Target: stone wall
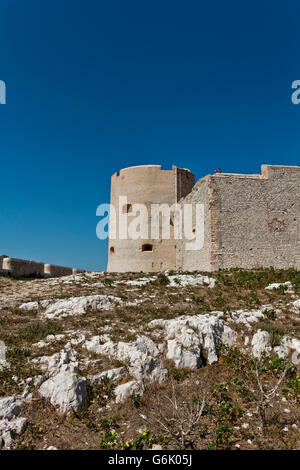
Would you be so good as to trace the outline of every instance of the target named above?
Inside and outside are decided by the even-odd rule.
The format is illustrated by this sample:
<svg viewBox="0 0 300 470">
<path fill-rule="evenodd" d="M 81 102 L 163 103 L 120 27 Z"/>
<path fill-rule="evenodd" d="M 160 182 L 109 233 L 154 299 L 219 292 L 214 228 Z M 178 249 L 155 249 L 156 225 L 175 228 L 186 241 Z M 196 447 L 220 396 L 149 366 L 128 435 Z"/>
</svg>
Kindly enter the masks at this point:
<svg viewBox="0 0 300 470">
<path fill-rule="evenodd" d="M 162 239 L 161 234 L 161 224 L 159 228 L 159 237 L 153 240 L 149 229 L 148 236 L 135 240 L 131 238 L 123 239 L 119 236 L 119 196 L 126 196 L 128 205 L 143 204 L 148 209 L 148 219 L 144 221 L 150 229 L 152 221 L 151 216 L 151 204 L 167 204 L 171 206 L 183 195 L 187 194 L 192 188 L 194 184 L 194 177 L 189 170 L 179 169 L 173 165 L 172 170 L 162 170 L 161 165 L 143 165 L 123 169 L 113 175 L 111 179 L 111 204 L 115 207 L 117 218 L 116 230 L 117 236 L 115 240 L 110 237 L 109 244 L 108 264 L 107 271 L 112 272 L 156 272 L 176 268 L 176 242 L 173 235 L 174 228 L 170 216 L 170 239 Z M 128 210 L 128 225 L 137 215 Z M 152 251 L 146 251 L 142 248 L 147 244 L 152 247 Z M 109 226 L 112 227 L 112 219 Z"/>
<path fill-rule="evenodd" d="M 262 169 L 262 175 L 254 177 L 237 177 L 233 175 L 219 175 L 214 177 L 214 184 L 217 197 L 216 207 L 217 215 L 217 232 L 215 258 L 212 268 L 229 268 L 238 266 L 242 268 L 263 267 L 287 268 L 291 267 L 300 268 L 300 233 L 299 229 L 300 213 L 300 167 L 291 167 L 264 165 Z"/>
<path fill-rule="evenodd" d="M 29 260 L 18 259 L 0 256 L 0 275 L 8 275 L 14 277 L 35 277 L 39 278 L 56 277 L 64 276 L 86 272 L 83 270 L 75 269 L 59 266 L 47 264 L 42 263 Z"/>
<path fill-rule="evenodd" d="M 50 277 L 54 277 L 67 276 L 73 274 L 73 269 L 71 268 L 54 265 L 49 264 L 45 264 L 44 267 L 44 274 L 49 276 Z"/>
<path fill-rule="evenodd" d="M 44 264 L 42 263 L 26 260 L 11 258 L 4 258 L 2 264 L 2 269 L 9 271 L 12 276 L 17 277 L 44 277 Z"/>
<path fill-rule="evenodd" d="M 181 201 L 182 204 L 192 202 L 205 203 L 205 241 L 204 246 L 200 251 L 188 253 L 184 251 L 185 239 L 179 246 L 179 251 L 177 255 L 177 267 L 186 270 L 201 270 L 214 271 L 220 269 L 236 267 L 248 269 L 256 267 L 295 268 L 300 269 L 300 167 L 295 167 L 263 165 L 261 174 L 247 175 L 220 173 L 202 178 L 196 185 L 191 194 Z"/>
<path fill-rule="evenodd" d="M 191 193 L 181 200 L 180 203 L 183 211 L 185 204 L 192 204 L 193 208 L 193 230 L 196 230 L 195 209 L 196 204 L 204 204 L 204 218 L 205 222 L 204 229 L 204 245 L 202 249 L 198 251 L 188 250 L 186 248 L 186 244 L 190 240 L 185 239 L 178 241 L 177 245 L 176 268 L 185 271 L 191 271 L 198 270 L 211 271 L 211 265 L 211 216 L 210 202 L 211 196 L 211 176 L 209 175 L 197 181 Z"/>
</svg>

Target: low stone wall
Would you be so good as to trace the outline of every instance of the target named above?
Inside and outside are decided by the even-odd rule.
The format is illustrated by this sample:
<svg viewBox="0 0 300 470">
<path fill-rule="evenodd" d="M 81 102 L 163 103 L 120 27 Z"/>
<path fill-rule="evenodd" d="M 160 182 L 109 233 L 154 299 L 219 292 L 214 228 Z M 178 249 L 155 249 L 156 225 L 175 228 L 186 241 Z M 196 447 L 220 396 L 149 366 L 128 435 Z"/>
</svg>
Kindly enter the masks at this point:
<svg viewBox="0 0 300 470">
<path fill-rule="evenodd" d="M 72 272 L 73 275 L 83 273 L 87 271 L 80 269 L 79 269 L 73 269 Z"/>
<path fill-rule="evenodd" d="M 26 260 L 10 258 L 3 258 L 2 263 L 2 269 L 9 271 L 11 276 L 18 277 L 44 277 L 44 263 L 35 262 L 35 261 Z"/>
<path fill-rule="evenodd" d="M 42 278 L 59 277 L 86 272 L 84 270 L 71 268 L 38 262 L 28 260 L 18 259 L 0 256 L 0 276 L 25 277 L 33 277 Z"/>
<path fill-rule="evenodd" d="M 71 268 L 65 267 L 49 264 L 45 264 L 44 267 L 44 274 L 48 277 L 56 277 L 72 275 L 73 273 L 73 269 Z"/>
</svg>

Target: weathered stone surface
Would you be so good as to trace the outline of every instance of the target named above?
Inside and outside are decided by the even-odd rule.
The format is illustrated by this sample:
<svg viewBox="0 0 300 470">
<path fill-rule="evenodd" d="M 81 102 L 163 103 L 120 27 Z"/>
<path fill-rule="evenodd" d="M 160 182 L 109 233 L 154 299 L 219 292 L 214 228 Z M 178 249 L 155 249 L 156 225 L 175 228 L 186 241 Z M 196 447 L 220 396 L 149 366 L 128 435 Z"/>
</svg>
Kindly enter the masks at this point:
<svg viewBox="0 0 300 470">
<path fill-rule="evenodd" d="M 233 322 L 243 324 L 248 328 L 250 329 L 252 323 L 255 323 L 264 318 L 263 309 L 264 311 L 265 307 L 260 308 L 262 309 L 246 311 L 241 309 L 233 312 L 231 313 L 231 317 L 228 322 Z"/>
<path fill-rule="evenodd" d="M 143 393 L 143 389 L 141 385 L 136 381 L 132 381 L 122 384 L 115 388 L 115 399 L 116 403 L 122 402 L 124 400 L 129 396 L 138 395 L 142 393 Z"/>
<path fill-rule="evenodd" d="M 273 283 L 269 285 L 264 289 L 268 290 L 272 290 L 280 288 L 281 286 L 286 288 L 286 292 L 291 293 L 295 292 L 294 291 L 292 284 L 290 281 L 286 281 L 288 282 L 280 283 Z"/>
<path fill-rule="evenodd" d="M 121 299 L 117 297 L 105 295 L 89 295 L 91 296 L 73 297 L 66 299 L 52 300 L 46 300 L 38 302 L 31 302 L 23 304 L 19 307 L 22 310 L 45 310 L 43 313 L 43 317 L 51 319 L 59 317 L 61 318 L 72 315 L 81 315 L 90 310 L 109 310 L 117 303 L 121 301 Z"/>
<path fill-rule="evenodd" d="M 166 378 L 167 374 L 167 370 L 159 359 L 155 359 L 159 354 L 159 350 L 155 343 L 149 338 L 143 335 L 139 335 L 135 341 L 129 343 L 119 342 L 117 346 L 116 356 L 120 361 L 129 361 L 129 370 L 130 374 L 143 384 L 156 383 L 162 383 Z"/>
<path fill-rule="evenodd" d="M 170 284 L 168 284 L 168 286 L 173 287 L 194 286 L 198 286 L 196 285 L 212 288 L 215 286 L 215 279 L 210 277 L 198 274 L 193 274 L 189 275 L 183 274 L 178 274 L 176 275 L 168 275 L 169 281 L 170 279 Z"/>
<path fill-rule="evenodd" d="M 85 342 L 85 346 L 87 350 L 95 353 L 98 354 L 109 355 L 107 356 L 113 357 L 115 354 L 116 345 L 110 340 L 107 341 L 103 343 L 101 341 L 101 337 L 99 336 L 95 336 Z"/>
<path fill-rule="evenodd" d="M 23 405 L 22 401 L 19 397 L 15 396 L 0 398 L 0 449 L 8 449 L 13 443 L 17 435 L 21 434 L 25 429 L 27 425 L 27 418 L 18 417 L 21 411 Z"/>
<path fill-rule="evenodd" d="M 173 269 L 214 271 L 235 267 L 249 269 L 261 266 L 287 269 L 291 267 L 300 269 L 300 243 L 298 221 L 300 213 L 299 197 L 300 191 L 300 167 L 273 165 L 262 165 L 261 174 L 233 174 L 220 172 L 213 175 L 207 175 L 199 180 L 188 195 L 180 201 L 180 205 L 191 204 L 193 208 L 193 224 L 195 224 L 195 204 L 204 204 L 204 246 L 200 246 L 198 250 L 187 250 L 186 245 L 189 240 L 184 237 L 178 244 L 176 240 L 177 264 Z"/>
<path fill-rule="evenodd" d="M 160 327 L 165 329 L 166 339 L 174 341 L 168 343 L 168 358 L 174 358 L 175 363 L 185 365 L 190 362 L 194 369 L 202 364 L 201 355 L 205 356 L 209 364 L 218 361 L 217 350 L 217 346 L 222 345 L 226 345 L 231 346 L 235 341 L 237 336 L 236 332 L 229 327 L 222 319 L 206 314 L 208 315 L 183 316 L 176 319 L 168 320 L 155 320 L 149 323 L 150 328 Z"/>
<path fill-rule="evenodd" d="M 252 349 L 252 353 L 255 358 L 259 358 L 264 354 L 268 354 L 271 352 L 272 348 L 270 344 L 270 336 L 268 332 L 260 330 L 258 330 L 254 335 L 251 342 Z"/>
<path fill-rule="evenodd" d="M 120 368 L 116 368 L 101 372 L 100 374 L 88 375 L 88 380 L 93 384 L 99 384 L 106 380 L 115 381 L 116 381 L 123 377 L 126 373 L 126 368 L 122 367 L 118 367 Z"/>
<path fill-rule="evenodd" d="M 22 401 L 19 397 L 13 396 L 10 397 L 0 398 L 0 418 L 3 419 L 7 419 L 9 420 L 14 418 L 19 415 L 20 412 L 22 408 Z"/>
<path fill-rule="evenodd" d="M 281 358 L 291 356 L 291 362 L 292 362 L 296 365 L 300 365 L 300 340 L 293 338 L 289 336 L 285 336 L 280 340 L 280 345 L 275 347 L 274 350 L 278 355 Z"/>
<path fill-rule="evenodd" d="M 66 349 L 48 358 L 48 371 L 46 375 L 41 378 L 41 384 L 39 387 L 40 394 L 46 398 L 48 398 L 53 405 L 58 407 L 61 412 L 65 413 L 73 408 L 75 411 L 86 406 L 87 402 L 86 379 L 77 376 L 76 371 L 78 364 L 75 359 L 76 356 L 74 351 Z"/>
<path fill-rule="evenodd" d="M 175 339 L 168 341 L 167 359 L 173 360 L 177 368 L 185 368 L 196 369 L 202 366 L 201 352 L 201 348 L 196 346 L 192 347 L 188 349 L 185 349 L 180 342 Z"/>
</svg>

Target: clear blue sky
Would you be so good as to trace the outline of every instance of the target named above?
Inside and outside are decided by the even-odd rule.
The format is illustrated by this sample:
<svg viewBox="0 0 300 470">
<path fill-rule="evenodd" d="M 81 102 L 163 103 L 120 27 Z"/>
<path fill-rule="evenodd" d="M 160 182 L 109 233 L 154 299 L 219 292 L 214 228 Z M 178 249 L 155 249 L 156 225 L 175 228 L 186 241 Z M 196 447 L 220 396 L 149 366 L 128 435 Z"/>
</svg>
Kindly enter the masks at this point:
<svg viewBox="0 0 300 470">
<path fill-rule="evenodd" d="M 300 165 L 300 107 L 291 103 L 291 82 L 300 78 L 300 1 L 249 1 L 153 0 L 149 2 L 137 0 L 0 0 L 0 78 L 7 83 L 7 105 L 0 105 L 0 147 L 1 169 L 0 226 L 0 252 L 13 256 L 96 270 L 106 269 L 107 243 L 96 239 L 96 208 L 100 203 L 109 202 L 110 175 L 121 168 L 133 165 L 155 163 L 169 169 L 173 164 L 191 169 L 198 178 L 221 166 L 223 171 L 242 172 L 259 172 L 261 163 Z"/>
</svg>

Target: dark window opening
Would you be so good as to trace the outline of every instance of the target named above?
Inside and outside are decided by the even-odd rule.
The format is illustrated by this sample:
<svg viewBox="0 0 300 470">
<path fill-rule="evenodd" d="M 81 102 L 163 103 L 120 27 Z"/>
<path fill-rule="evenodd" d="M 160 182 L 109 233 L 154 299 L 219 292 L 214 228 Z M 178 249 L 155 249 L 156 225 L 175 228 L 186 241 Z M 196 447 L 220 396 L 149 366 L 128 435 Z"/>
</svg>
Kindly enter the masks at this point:
<svg viewBox="0 0 300 470">
<path fill-rule="evenodd" d="M 132 204 L 129 204 L 129 203 L 123 206 L 123 213 L 127 213 L 132 212 Z"/>
<path fill-rule="evenodd" d="M 147 251 L 148 252 L 152 252 L 153 250 L 153 245 L 151 244 L 146 244 L 142 245 L 142 250 L 143 252 Z"/>
<path fill-rule="evenodd" d="M 110 247 L 110 253 L 114 253 L 115 251 L 114 247 Z"/>
</svg>

